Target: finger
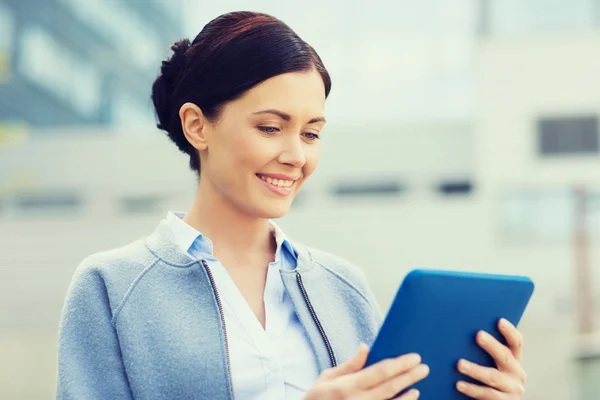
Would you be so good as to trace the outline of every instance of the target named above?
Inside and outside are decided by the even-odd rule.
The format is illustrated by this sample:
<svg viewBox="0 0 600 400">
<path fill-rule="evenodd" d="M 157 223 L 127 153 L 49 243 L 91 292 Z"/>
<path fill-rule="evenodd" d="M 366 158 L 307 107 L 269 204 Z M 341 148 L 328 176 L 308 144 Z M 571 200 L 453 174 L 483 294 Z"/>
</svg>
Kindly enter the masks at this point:
<svg viewBox="0 0 600 400">
<path fill-rule="evenodd" d="M 389 380 L 398 375 L 406 372 L 418 366 L 421 362 L 421 357 L 417 354 L 412 353 L 395 358 L 386 359 L 374 364 L 355 374 L 356 376 L 354 380 L 358 388 L 365 389 L 369 389 Z"/>
<path fill-rule="evenodd" d="M 429 375 L 429 368 L 426 364 L 421 364 L 416 367 L 389 380 L 373 388 L 367 392 L 369 399 L 389 399 L 423 379 Z"/>
<path fill-rule="evenodd" d="M 474 399 L 481 400 L 505 400 L 509 399 L 508 395 L 490 387 L 486 387 L 462 381 L 459 381 L 456 386 L 457 390 L 462 393 Z"/>
<path fill-rule="evenodd" d="M 412 389 L 400 396 L 393 399 L 400 400 L 415 400 L 419 398 L 420 394 L 420 392 L 416 389 Z"/>
<path fill-rule="evenodd" d="M 369 348 L 366 344 L 362 343 L 359 348 L 355 356 L 343 363 L 336 367 L 325 370 L 321 375 L 321 377 L 327 380 L 333 379 L 338 377 L 360 371 L 363 367 L 367 359 L 369 352 Z"/>
<path fill-rule="evenodd" d="M 495 338 L 486 332 L 484 331 L 480 331 L 477 336 L 477 342 L 486 352 L 490 354 L 496 363 L 497 367 L 502 371 L 505 371 L 513 373 L 517 373 L 522 369 L 509 348 L 501 343 Z"/>
<path fill-rule="evenodd" d="M 505 319 L 501 319 L 498 324 L 498 328 L 505 338 L 513 354 L 518 362 L 522 364 L 522 355 L 524 344 L 524 340 L 523 336 L 512 323 Z"/>
<path fill-rule="evenodd" d="M 490 387 L 505 393 L 519 393 L 524 392 L 524 388 L 522 384 L 514 378 L 506 374 L 505 374 L 494 368 L 487 368 L 465 360 L 460 360 L 458 364 L 458 369 L 461 373 L 474 379 Z"/>
</svg>

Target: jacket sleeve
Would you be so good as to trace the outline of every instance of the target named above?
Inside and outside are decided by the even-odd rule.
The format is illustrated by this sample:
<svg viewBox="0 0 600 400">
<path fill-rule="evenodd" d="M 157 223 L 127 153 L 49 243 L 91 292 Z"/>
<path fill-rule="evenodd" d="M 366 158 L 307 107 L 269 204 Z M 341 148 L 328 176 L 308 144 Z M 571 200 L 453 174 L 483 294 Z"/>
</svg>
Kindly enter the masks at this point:
<svg viewBox="0 0 600 400">
<path fill-rule="evenodd" d="M 112 313 L 104 280 L 99 270 L 82 264 L 75 272 L 63 307 L 59 332 L 58 355 L 57 400 L 83 399 L 133 399 L 124 367 L 117 335 L 112 323 Z"/>
<path fill-rule="evenodd" d="M 384 317 L 381 308 L 367 279 L 363 272 L 361 270 L 361 277 L 363 281 L 363 288 L 365 295 L 373 310 L 373 316 L 379 329 L 383 323 Z"/>
</svg>

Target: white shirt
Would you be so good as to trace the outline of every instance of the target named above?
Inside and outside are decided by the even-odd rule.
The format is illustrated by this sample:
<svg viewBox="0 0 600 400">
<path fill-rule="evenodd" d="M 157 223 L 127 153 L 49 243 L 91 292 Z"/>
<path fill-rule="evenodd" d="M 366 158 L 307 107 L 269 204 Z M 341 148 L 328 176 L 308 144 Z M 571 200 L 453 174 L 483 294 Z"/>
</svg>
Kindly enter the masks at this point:
<svg viewBox="0 0 600 400">
<path fill-rule="evenodd" d="M 313 385 L 319 374 L 316 358 L 304 330 L 295 313 L 290 297 L 286 292 L 280 274 L 280 269 L 295 268 L 297 260 L 293 250 L 282 231 L 272 221 L 277 245 L 275 261 L 269 264 L 264 295 L 266 325 L 264 330 L 252 310 L 224 267 L 212 254 L 212 242 L 195 229 L 181 220 L 185 214 L 168 212 L 166 220 L 181 248 L 195 258 L 206 260 L 213 275 L 217 289 L 222 301 L 230 355 L 230 366 L 235 397 L 239 400 L 254 399 L 276 400 L 300 399 Z"/>
</svg>

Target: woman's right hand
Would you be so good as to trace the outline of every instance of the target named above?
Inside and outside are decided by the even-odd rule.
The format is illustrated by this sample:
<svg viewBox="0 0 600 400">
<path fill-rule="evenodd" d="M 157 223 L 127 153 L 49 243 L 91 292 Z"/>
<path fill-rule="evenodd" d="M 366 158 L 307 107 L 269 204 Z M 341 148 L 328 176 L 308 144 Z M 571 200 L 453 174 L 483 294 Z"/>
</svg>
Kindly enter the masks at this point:
<svg viewBox="0 0 600 400">
<path fill-rule="evenodd" d="M 421 362 L 420 356 L 416 354 L 408 354 L 396 358 L 383 360 L 366 368 L 362 369 L 368 357 L 369 349 L 363 343 L 354 357 L 346 362 L 334 368 L 327 369 L 320 375 L 315 384 L 303 399 L 306 400 L 333 400 L 343 399 L 380 400 L 393 398 L 400 392 L 426 377 L 429 373 L 429 367 Z M 413 400 L 419 398 L 419 391 L 412 389 L 396 399 Z"/>
</svg>

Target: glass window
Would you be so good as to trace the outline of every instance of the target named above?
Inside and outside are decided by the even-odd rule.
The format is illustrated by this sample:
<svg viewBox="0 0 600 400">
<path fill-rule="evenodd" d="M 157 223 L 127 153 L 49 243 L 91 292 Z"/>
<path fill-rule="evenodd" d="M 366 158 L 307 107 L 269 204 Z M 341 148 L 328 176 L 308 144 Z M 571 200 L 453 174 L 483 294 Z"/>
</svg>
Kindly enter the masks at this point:
<svg viewBox="0 0 600 400">
<path fill-rule="evenodd" d="M 180 3 L 169 0 L 153 0 L 159 10 L 167 14 L 177 21 L 181 21 L 183 14 L 183 8 Z"/>
<path fill-rule="evenodd" d="M 100 106 L 102 87 L 102 77 L 90 63 L 80 59 L 71 59 L 71 68 L 72 80 L 69 87 L 70 91 L 69 95 L 73 105 L 80 110 L 83 114 L 91 116 L 96 114 Z"/>
<path fill-rule="evenodd" d="M 156 62 L 162 58 L 163 50 L 158 35 L 152 30 L 125 4 L 119 2 L 96 0 L 59 0 L 66 6 L 80 19 L 102 35 L 108 38 L 118 50 L 123 57 L 130 60 L 144 69 L 154 71 Z"/>
<path fill-rule="evenodd" d="M 472 182 L 468 180 L 459 180 L 455 181 L 443 181 L 438 185 L 437 190 L 440 194 L 447 196 L 466 195 L 470 195 L 474 189 L 474 186 Z"/>
<path fill-rule="evenodd" d="M 27 27 L 20 38 L 21 50 L 19 69 L 25 77 L 37 85 L 43 87 L 70 105 L 81 114 L 87 117 L 95 115 L 99 108 L 101 96 L 101 83 L 102 77 L 90 63 L 73 55 L 70 51 L 59 43 L 43 29 L 36 27 Z"/>
<path fill-rule="evenodd" d="M 599 144 L 598 119 L 594 116 L 584 116 L 580 117 L 556 118 L 544 118 L 539 120 L 537 125 L 538 131 L 538 150 L 541 155 L 556 155 L 583 154 L 587 153 L 596 154 L 599 150 Z"/>
<path fill-rule="evenodd" d="M 571 189 L 557 189 L 537 190 L 533 189 L 508 193 L 501 198 L 499 204 L 499 223 L 501 232 L 504 237 L 512 241 L 540 242 L 551 241 L 567 241 L 572 240 L 575 227 L 576 203 L 575 195 Z M 590 235 L 597 238 L 600 233 L 600 190 L 590 191 L 587 196 L 587 213 L 586 220 Z"/>
<path fill-rule="evenodd" d="M 60 63 L 60 58 L 55 48 L 55 42 L 44 32 L 40 29 L 34 28 L 26 28 L 23 32 L 20 38 L 21 46 L 21 54 L 19 68 L 22 73 L 28 78 L 36 83 L 46 86 L 55 85 L 55 79 L 56 75 L 54 71 L 56 67 L 56 63 Z M 51 88 L 56 92 L 57 88 Z"/>
<path fill-rule="evenodd" d="M 518 36 L 532 34 L 547 34 L 579 31 L 593 29 L 596 22 L 594 15 L 598 0 L 488 0 L 483 2 L 485 23 L 484 30 L 494 36 Z"/>
<path fill-rule="evenodd" d="M 126 126 L 141 126 L 150 127 L 155 125 L 155 122 L 153 112 L 150 107 L 149 103 L 141 103 L 138 99 L 123 91 L 119 90 L 115 95 L 112 102 L 113 112 L 113 122 L 115 125 Z"/>
<path fill-rule="evenodd" d="M 383 181 L 379 182 L 375 181 L 351 182 L 340 183 L 333 188 L 333 194 L 338 197 L 375 196 L 394 196 L 402 192 L 406 189 L 402 182 L 392 180 L 394 181 Z"/>
<path fill-rule="evenodd" d="M 164 208 L 165 198 L 161 196 L 155 196 L 149 195 L 145 196 L 141 195 L 139 196 L 127 196 L 120 199 L 120 211 L 124 214 L 149 214 L 160 213 Z"/>
<path fill-rule="evenodd" d="M 22 192 L 15 194 L 11 201 L 13 210 L 18 214 L 29 215 L 57 215 L 72 214 L 81 211 L 86 203 L 81 193 L 73 191 L 62 191 L 57 189 L 55 190 L 42 191 Z"/>
<path fill-rule="evenodd" d="M 6 81 L 10 73 L 10 62 L 14 44 L 15 20 L 11 9 L 4 3 L 0 2 L 0 82 Z"/>
</svg>

